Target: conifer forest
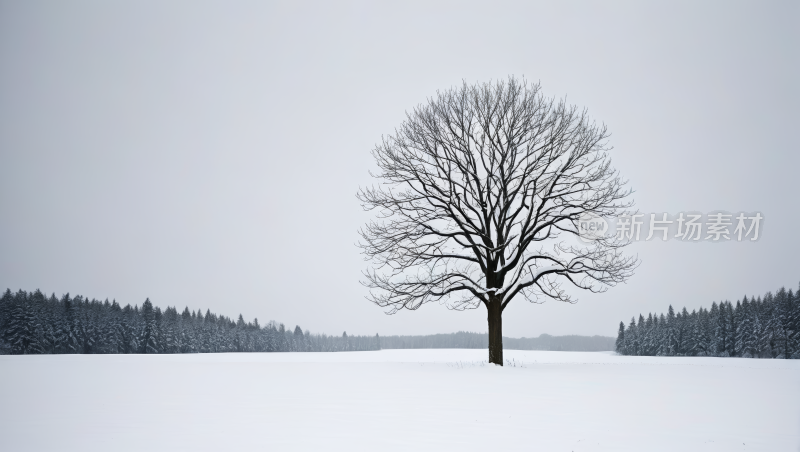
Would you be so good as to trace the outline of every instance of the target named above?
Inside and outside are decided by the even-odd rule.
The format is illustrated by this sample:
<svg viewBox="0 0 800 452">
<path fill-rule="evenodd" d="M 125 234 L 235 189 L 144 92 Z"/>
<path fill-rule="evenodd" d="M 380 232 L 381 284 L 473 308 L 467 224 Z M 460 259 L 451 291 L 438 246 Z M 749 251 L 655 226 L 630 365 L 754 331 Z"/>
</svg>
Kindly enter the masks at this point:
<svg viewBox="0 0 800 452">
<path fill-rule="evenodd" d="M 22 290 L 12 293 L 8 288 L 0 299 L 0 354 L 128 354 L 252 352 L 319 351 L 351 351 L 378 350 L 379 336 L 348 336 L 346 332 L 340 336 L 316 335 L 297 326 L 292 330 L 273 321 L 261 326 L 257 319 L 246 323 L 241 314 L 236 320 L 210 312 L 190 311 L 187 306 L 180 314 L 175 307 L 168 307 L 163 311 L 148 299 L 140 306 L 121 306 L 115 301 L 103 301 L 65 294 L 59 299 L 54 294 L 48 297 L 38 290 L 28 293 Z"/>
<path fill-rule="evenodd" d="M 648 314 L 647 318 L 640 314 L 638 320 L 633 317 L 627 327 L 620 321 L 615 351 L 623 355 L 646 356 L 696 356 L 800 359 L 800 290 L 795 293 L 782 287 L 773 295 L 770 291 L 762 297 L 746 297 L 734 303 L 727 301 L 712 304 L 710 309 L 702 308 L 689 313 L 685 307 L 677 314 L 670 304 L 666 314 Z"/>
</svg>

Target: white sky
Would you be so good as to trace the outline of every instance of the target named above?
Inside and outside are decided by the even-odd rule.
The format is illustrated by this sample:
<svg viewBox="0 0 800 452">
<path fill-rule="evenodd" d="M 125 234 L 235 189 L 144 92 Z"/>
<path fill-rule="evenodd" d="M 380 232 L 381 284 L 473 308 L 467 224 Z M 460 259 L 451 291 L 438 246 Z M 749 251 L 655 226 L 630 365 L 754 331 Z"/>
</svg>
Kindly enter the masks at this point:
<svg viewBox="0 0 800 452">
<path fill-rule="evenodd" d="M 485 311 L 452 312 L 437 304 L 391 316 L 366 301 L 358 279 L 365 265 L 355 245 L 358 227 L 367 220 L 354 196 L 359 186 L 371 184 L 372 146 L 401 123 L 405 112 L 443 88 L 515 75 L 541 82 L 545 93 L 587 108 L 594 119 L 610 126 L 613 163 L 630 182 L 638 208 L 645 212 L 761 211 L 765 218 L 760 241 L 753 243 L 643 243 L 633 247 L 643 263 L 629 283 L 601 295 L 584 294 L 577 305 L 513 301 L 503 316 L 506 336 L 549 334 L 615 334 L 619 320 L 673 306 L 692 308 L 786 286 L 796 290 L 799 282 L 798 139 L 800 8 L 799 3 L 741 2 L 550 2 L 405 2 L 391 6 L 368 2 L 0 2 L 0 287 L 76 294 L 140 305 L 147 296 L 158 306 L 174 305 L 299 325 L 314 332 L 361 334 L 415 334 L 486 330 Z"/>
</svg>

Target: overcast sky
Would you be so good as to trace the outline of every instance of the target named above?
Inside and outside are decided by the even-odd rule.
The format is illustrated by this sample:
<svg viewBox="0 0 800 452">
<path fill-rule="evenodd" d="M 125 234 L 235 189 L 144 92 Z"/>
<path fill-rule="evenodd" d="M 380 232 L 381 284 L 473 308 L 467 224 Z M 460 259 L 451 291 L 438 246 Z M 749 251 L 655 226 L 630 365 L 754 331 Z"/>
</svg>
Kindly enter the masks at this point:
<svg viewBox="0 0 800 452">
<path fill-rule="evenodd" d="M 390 316 L 367 301 L 358 277 L 366 265 L 356 247 L 358 227 L 368 219 L 354 196 L 360 186 L 369 185 L 373 146 L 402 122 L 405 113 L 442 88 L 515 76 L 541 82 L 545 95 L 566 98 L 610 128 L 613 163 L 630 182 L 638 209 L 644 212 L 761 211 L 764 217 L 760 241 L 715 243 L 646 242 L 631 247 L 643 263 L 630 281 L 601 295 L 583 294 L 577 304 L 512 302 L 504 316 L 504 335 L 575 334 L 615 335 L 619 321 L 672 306 L 691 309 L 787 286 L 796 290 L 800 281 L 798 106 L 800 3 L 738 2 L 397 2 L 393 5 L 370 2 L 127 2 L 1 1 L 0 6 L 0 286 L 141 304 L 147 296 L 160 307 L 174 306 L 281 322 L 328 334 L 418 334 L 487 330 L 485 309 L 455 313 L 436 303 Z"/>
</svg>

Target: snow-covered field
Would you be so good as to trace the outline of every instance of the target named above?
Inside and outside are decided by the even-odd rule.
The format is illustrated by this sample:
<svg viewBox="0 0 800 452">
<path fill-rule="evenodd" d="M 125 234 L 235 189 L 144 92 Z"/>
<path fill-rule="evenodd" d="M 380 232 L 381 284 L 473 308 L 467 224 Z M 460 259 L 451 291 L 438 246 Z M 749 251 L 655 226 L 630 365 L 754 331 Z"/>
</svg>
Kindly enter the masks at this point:
<svg viewBox="0 0 800 452">
<path fill-rule="evenodd" d="M 120 355 L 0 356 L 0 451 L 340 450 L 345 451 L 424 450 L 661 451 L 714 450 L 800 451 L 800 361 L 706 358 L 622 357 L 607 353 L 504 351 L 511 364 L 503 368 L 485 365 L 486 350 L 385 350 L 376 352 L 190 355 Z"/>
</svg>

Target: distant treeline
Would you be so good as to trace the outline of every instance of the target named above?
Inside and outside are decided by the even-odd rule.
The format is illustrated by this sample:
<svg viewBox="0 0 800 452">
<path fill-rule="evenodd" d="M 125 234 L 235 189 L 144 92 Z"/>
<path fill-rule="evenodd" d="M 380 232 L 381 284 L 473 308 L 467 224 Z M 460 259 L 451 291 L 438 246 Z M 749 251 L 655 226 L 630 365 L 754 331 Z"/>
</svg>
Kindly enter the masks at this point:
<svg viewBox="0 0 800 452">
<path fill-rule="evenodd" d="M 488 347 L 488 334 L 463 332 L 422 336 L 365 336 L 312 334 L 297 326 L 292 330 L 272 320 L 262 327 L 256 319 L 247 323 L 240 314 L 236 320 L 209 312 L 191 311 L 186 307 L 180 314 L 174 306 L 162 310 L 147 299 L 141 306 L 121 306 L 115 301 L 104 301 L 66 294 L 59 298 L 53 294 L 48 297 L 38 290 L 30 292 L 20 290 L 14 294 L 8 288 L 0 299 L 0 354 L 145 354 L 306 351 L 311 352 L 356 351 L 387 349 L 436 348 L 467 348 L 484 349 Z M 523 350 L 598 351 L 614 350 L 614 338 L 597 336 L 552 336 L 544 334 L 536 338 L 504 338 L 504 348 Z"/>
<path fill-rule="evenodd" d="M 655 356 L 699 356 L 800 359 L 800 290 L 796 293 L 781 288 L 773 295 L 770 291 L 763 297 L 744 298 L 734 304 L 728 301 L 712 304 L 710 310 L 705 308 L 689 313 L 686 308 L 676 314 L 670 304 L 667 314 L 639 316 L 638 322 L 633 317 L 627 328 L 621 321 L 615 347 L 617 352 L 624 355 Z"/>
<path fill-rule="evenodd" d="M 262 327 L 256 319 L 246 323 L 240 314 L 236 321 L 224 316 L 185 309 L 180 313 L 172 306 L 163 311 L 147 300 L 140 306 L 121 306 L 115 301 L 100 301 L 67 294 L 58 299 L 54 294 L 47 298 L 40 290 L 29 293 L 21 290 L 15 293 L 7 289 L 0 299 L 0 354 L 75 354 L 184 353 L 326 351 L 349 351 L 376 350 L 380 348 L 379 336 L 332 336 L 312 334 L 296 326 L 293 331 L 273 321 Z"/>
<path fill-rule="evenodd" d="M 554 336 L 543 334 L 536 338 L 513 338 L 503 337 L 503 349 L 520 350 L 575 351 L 613 351 L 615 344 L 614 337 L 594 336 Z M 421 336 L 381 336 L 381 348 L 386 349 L 414 349 L 437 348 L 463 348 L 484 349 L 488 347 L 488 335 L 484 333 L 459 332 L 450 334 L 440 334 Z"/>
</svg>

